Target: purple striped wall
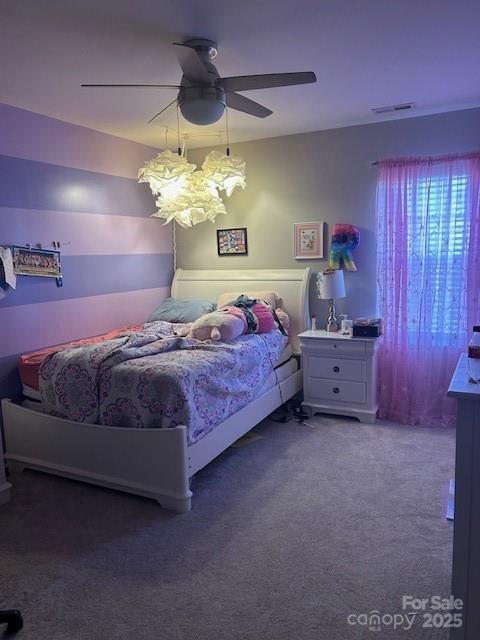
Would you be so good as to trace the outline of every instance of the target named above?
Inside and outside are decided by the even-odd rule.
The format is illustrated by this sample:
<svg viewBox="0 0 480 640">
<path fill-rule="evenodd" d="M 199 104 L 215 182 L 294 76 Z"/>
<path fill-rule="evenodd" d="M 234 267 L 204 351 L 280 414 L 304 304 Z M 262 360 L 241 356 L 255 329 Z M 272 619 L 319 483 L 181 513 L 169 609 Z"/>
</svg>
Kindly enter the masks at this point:
<svg viewBox="0 0 480 640">
<path fill-rule="evenodd" d="M 1 244 L 21 244 L 36 241 L 45 246 L 52 242 L 51 232 L 55 229 L 55 239 L 65 243 L 62 247 L 62 255 L 88 255 L 172 253 L 172 229 L 170 224 L 167 228 L 157 219 L 146 217 L 132 217 L 100 214 L 92 215 L 76 212 L 0 207 L 0 232 Z M 73 236 L 75 241 L 70 241 Z"/>
<path fill-rule="evenodd" d="M 97 172 L 135 179 L 139 167 L 143 165 L 146 158 L 152 157 L 157 153 L 156 149 L 120 138 L 4 104 L 0 103 L 0 154 Z"/>
<path fill-rule="evenodd" d="M 154 201 L 145 184 L 137 184 L 136 175 L 139 167 L 156 153 L 155 149 L 0 103 L 0 245 L 38 243 L 49 249 L 53 240 L 60 240 L 64 271 L 64 287 L 57 288 L 53 279 L 18 277 L 16 290 L 0 301 L 0 397 L 18 395 L 20 387 L 16 364 L 19 354 L 78 338 L 92 336 L 115 328 L 144 322 L 152 311 L 169 292 L 173 264 L 171 227 L 149 217 L 154 208 Z"/>
</svg>

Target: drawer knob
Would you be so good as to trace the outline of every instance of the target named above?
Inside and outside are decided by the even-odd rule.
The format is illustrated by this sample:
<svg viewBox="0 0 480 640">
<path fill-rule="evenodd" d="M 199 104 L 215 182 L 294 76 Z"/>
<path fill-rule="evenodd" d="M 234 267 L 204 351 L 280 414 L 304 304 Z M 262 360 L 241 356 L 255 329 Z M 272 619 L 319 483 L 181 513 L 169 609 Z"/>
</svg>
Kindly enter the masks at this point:
<svg viewBox="0 0 480 640">
<path fill-rule="evenodd" d="M 337 394 L 341 391 L 340 390 L 338 387 L 334 387 L 333 390 L 334 393 Z"/>
<path fill-rule="evenodd" d="M 333 369 L 334 372 L 337 373 L 341 370 L 340 369 L 338 366 L 334 366 Z"/>
</svg>

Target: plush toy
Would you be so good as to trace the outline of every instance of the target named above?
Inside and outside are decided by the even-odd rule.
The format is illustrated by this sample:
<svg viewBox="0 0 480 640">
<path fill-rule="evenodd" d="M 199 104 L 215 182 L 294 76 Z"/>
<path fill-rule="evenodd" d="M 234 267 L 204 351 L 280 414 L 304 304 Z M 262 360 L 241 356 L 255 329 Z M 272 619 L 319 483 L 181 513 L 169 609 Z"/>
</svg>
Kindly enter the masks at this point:
<svg viewBox="0 0 480 640">
<path fill-rule="evenodd" d="M 202 316 L 193 323 L 188 334 L 188 338 L 193 338 L 204 341 L 210 339 L 218 341 L 219 340 L 227 341 L 232 340 L 246 332 L 247 325 L 241 310 L 236 308 L 234 313 L 230 312 L 228 307 Z"/>
<path fill-rule="evenodd" d="M 283 327 L 284 332 L 288 335 L 290 326 L 290 322 L 288 314 L 281 308 L 276 308 L 275 313 L 278 321 L 277 325 L 280 331 Z"/>
<path fill-rule="evenodd" d="M 276 325 L 274 315 L 271 309 L 266 303 L 250 299 L 245 296 L 241 296 L 232 304 L 198 318 L 191 326 L 188 337 L 200 340 L 215 340 L 230 341 L 245 333 L 267 333 L 273 330 Z"/>
<path fill-rule="evenodd" d="M 340 269 L 342 260 L 346 269 L 350 271 L 356 271 L 357 269 L 352 257 L 351 252 L 358 246 L 360 238 L 360 232 L 357 226 L 349 224 L 334 224 L 332 230 L 332 236 L 329 260 L 329 267 L 336 270 Z"/>
</svg>

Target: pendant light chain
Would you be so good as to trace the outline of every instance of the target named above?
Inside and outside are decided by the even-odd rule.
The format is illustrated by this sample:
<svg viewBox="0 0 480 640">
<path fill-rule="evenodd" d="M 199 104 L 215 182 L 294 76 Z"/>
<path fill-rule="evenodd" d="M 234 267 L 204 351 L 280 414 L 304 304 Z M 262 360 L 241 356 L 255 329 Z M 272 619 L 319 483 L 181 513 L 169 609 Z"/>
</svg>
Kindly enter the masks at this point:
<svg viewBox="0 0 480 640">
<path fill-rule="evenodd" d="M 177 258 L 176 237 L 176 222 L 174 219 L 172 224 L 173 228 L 172 237 L 173 262 L 173 273 L 174 275 L 177 269 Z"/>
<path fill-rule="evenodd" d="M 177 258 L 176 235 L 176 222 L 177 221 L 173 220 L 172 239 L 173 263 L 173 274 L 175 274 L 177 267 Z M 180 133 L 179 110 L 179 105 L 177 100 L 177 108 L 176 112 L 177 118 L 177 133 L 178 155 L 181 156 L 180 139 Z"/>
</svg>

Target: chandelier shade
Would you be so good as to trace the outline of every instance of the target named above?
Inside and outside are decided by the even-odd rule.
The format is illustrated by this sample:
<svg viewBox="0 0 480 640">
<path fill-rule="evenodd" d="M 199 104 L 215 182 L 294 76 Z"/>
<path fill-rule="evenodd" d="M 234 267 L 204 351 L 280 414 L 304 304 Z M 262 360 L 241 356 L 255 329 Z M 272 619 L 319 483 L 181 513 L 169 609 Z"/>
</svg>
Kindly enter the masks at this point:
<svg viewBox="0 0 480 640">
<path fill-rule="evenodd" d="M 203 172 L 207 178 L 217 185 L 218 189 L 224 191 L 229 198 L 237 186 L 244 189 L 246 185 L 246 163 L 242 158 L 228 155 L 215 150 L 208 153 L 202 165 Z"/>
<path fill-rule="evenodd" d="M 185 157 L 173 152 L 169 150 L 165 150 L 149 161 L 145 163 L 145 166 L 138 171 L 138 181 L 148 183 L 153 195 L 157 195 L 168 185 L 182 177 L 193 173 L 197 168 L 195 164 L 188 163 Z"/>
<path fill-rule="evenodd" d="M 214 184 L 207 180 L 202 171 L 197 171 L 191 174 L 179 178 L 174 188 L 168 187 L 162 191 L 156 202 L 158 210 L 153 216 L 163 218 L 168 222 L 175 220 L 183 227 L 188 228 L 205 221 L 214 222 L 217 215 L 223 215 L 227 213 L 225 206 Z"/>
</svg>

